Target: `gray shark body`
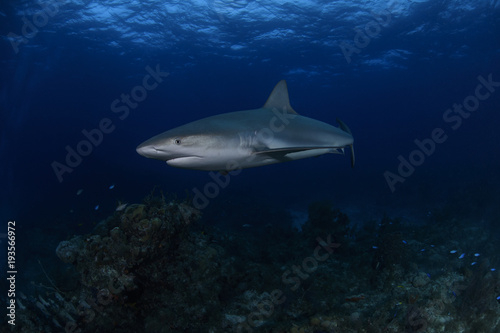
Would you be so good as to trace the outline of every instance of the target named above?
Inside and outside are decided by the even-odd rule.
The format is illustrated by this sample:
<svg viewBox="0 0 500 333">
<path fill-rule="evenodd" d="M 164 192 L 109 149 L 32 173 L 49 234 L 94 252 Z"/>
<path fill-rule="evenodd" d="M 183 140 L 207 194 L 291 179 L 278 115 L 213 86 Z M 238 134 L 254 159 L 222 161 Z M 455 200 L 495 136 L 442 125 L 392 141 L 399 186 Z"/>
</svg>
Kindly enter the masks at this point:
<svg viewBox="0 0 500 333">
<path fill-rule="evenodd" d="M 306 158 L 331 153 L 344 153 L 344 147 L 351 147 L 351 164 L 354 165 L 353 137 L 347 126 L 339 120 L 340 128 L 332 126 L 326 123 L 299 115 L 290 106 L 286 82 L 283 80 L 278 83 L 262 108 L 221 114 L 201 119 L 170 130 L 151 138 L 137 147 L 137 152 L 146 157 L 165 161 L 169 165 L 180 168 L 226 172 L 238 169 L 254 167 Z"/>
</svg>

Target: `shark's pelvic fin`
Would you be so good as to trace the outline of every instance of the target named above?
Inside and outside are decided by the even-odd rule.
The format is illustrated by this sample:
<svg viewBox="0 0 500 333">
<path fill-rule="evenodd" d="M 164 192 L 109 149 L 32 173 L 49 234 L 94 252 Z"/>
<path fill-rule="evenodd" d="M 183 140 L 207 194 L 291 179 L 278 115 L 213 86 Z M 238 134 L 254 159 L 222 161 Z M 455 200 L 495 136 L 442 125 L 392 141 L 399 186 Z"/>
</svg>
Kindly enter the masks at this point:
<svg viewBox="0 0 500 333">
<path fill-rule="evenodd" d="M 272 109 L 274 108 L 288 112 L 288 113 L 297 114 L 297 112 L 291 107 L 288 93 L 287 84 L 285 80 L 281 80 L 274 88 L 267 100 L 263 108 Z"/>
<path fill-rule="evenodd" d="M 348 126 L 342 121 L 338 118 L 336 119 L 339 124 L 340 128 L 344 131 L 352 135 L 352 133 Z M 351 166 L 354 167 L 355 161 L 355 156 L 353 146 L 353 144 L 350 145 L 351 153 Z"/>
</svg>

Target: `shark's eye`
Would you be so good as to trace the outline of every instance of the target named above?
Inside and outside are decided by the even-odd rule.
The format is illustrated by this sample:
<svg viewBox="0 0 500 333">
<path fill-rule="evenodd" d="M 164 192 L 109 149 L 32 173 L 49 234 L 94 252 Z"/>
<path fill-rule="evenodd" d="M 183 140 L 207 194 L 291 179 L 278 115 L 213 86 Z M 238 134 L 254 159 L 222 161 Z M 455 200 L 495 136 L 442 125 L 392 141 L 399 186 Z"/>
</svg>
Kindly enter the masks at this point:
<svg viewBox="0 0 500 333">
<path fill-rule="evenodd" d="M 178 138 L 174 140 L 174 142 L 176 145 L 180 145 L 181 143 L 181 139 L 178 139 Z"/>
</svg>

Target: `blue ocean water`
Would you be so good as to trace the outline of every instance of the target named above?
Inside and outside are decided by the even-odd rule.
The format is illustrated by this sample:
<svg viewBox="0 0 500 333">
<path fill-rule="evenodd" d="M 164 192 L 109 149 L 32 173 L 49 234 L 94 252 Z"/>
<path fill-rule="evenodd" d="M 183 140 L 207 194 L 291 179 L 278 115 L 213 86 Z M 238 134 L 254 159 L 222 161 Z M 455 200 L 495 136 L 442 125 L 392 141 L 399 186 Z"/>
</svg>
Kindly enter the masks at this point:
<svg viewBox="0 0 500 333">
<path fill-rule="evenodd" d="M 9 220 L 16 220 L 23 235 L 18 246 L 52 244 L 40 252 L 47 256 L 53 255 L 54 245 L 71 235 L 89 233 L 98 222 L 113 214 L 118 204 L 139 202 L 156 187 L 173 196 L 195 198 L 213 180 L 208 172 L 173 168 L 160 161 L 147 159 L 135 153 L 136 146 L 152 136 L 194 120 L 226 112 L 262 107 L 277 81 L 287 80 L 291 104 L 298 113 L 336 126 L 337 117 L 349 125 L 354 137 L 356 165 L 351 169 L 348 155 L 332 155 L 244 170 L 210 197 L 201 222 L 228 228 L 248 224 L 256 226 L 268 224 L 265 218 L 255 212 L 265 207 L 288 212 L 305 222 L 309 205 L 316 200 L 329 200 L 359 223 L 388 213 L 422 225 L 435 211 L 451 211 L 492 232 L 498 232 L 500 188 L 500 136 L 500 5 L 497 0 L 427 1 L 319 1 L 236 0 L 136 1 L 47 0 L 39 1 L 3 1 L 0 10 L 1 47 L 0 58 L 0 219 L 3 233 Z"/>
</svg>

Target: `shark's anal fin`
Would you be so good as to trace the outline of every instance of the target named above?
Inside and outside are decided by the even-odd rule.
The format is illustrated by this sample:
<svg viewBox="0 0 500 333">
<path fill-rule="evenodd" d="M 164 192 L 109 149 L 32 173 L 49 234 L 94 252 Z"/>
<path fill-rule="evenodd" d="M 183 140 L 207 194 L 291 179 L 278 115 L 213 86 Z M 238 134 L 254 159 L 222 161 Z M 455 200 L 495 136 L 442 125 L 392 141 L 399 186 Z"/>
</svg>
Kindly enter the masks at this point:
<svg viewBox="0 0 500 333">
<path fill-rule="evenodd" d="M 288 93 L 287 84 L 285 80 L 281 80 L 274 88 L 267 100 L 263 108 L 271 109 L 275 108 L 279 110 L 294 114 L 298 113 L 291 107 Z"/>
<path fill-rule="evenodd" d="M 340 128 L 344 131 L 348 133 L 352 136 L 352 133 L 348 126 L 342 121 L 338 118 L 336 119 L 339 124 Z M 350 145 L 351 153 L 351 167 L 354 167 L 355 163 L 355 156 L 354 151 L 353 144 Z"/>
</svg>

